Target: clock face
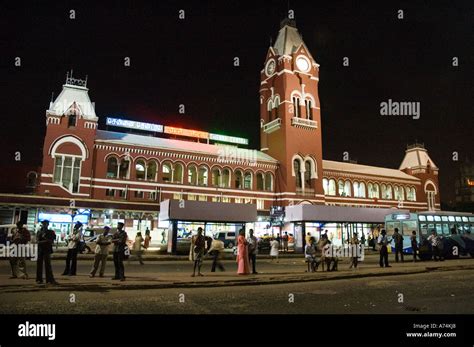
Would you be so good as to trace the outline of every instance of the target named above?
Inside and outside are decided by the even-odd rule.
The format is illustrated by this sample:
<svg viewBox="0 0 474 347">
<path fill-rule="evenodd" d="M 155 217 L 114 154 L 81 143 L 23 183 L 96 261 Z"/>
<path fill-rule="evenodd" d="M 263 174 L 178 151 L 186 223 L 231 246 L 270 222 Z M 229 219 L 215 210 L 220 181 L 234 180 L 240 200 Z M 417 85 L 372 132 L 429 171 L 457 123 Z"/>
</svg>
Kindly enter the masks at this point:
<svg viewBox="0 0 474 347">
<path fill-rule="evenodd" d="M 307 58 L 301 56 L 297 58 L 296 63 L 297 67 L 300 71 L 305 72 L 309 71 L 310 67 L 310 64 Z"/>
<path fill-rule="evenodd" d="M 267 76 L 271 76 L 274 73 L 275 69 L 275 60 L 272 59 L 267 62 L 265 72 Z"/>
</svg>

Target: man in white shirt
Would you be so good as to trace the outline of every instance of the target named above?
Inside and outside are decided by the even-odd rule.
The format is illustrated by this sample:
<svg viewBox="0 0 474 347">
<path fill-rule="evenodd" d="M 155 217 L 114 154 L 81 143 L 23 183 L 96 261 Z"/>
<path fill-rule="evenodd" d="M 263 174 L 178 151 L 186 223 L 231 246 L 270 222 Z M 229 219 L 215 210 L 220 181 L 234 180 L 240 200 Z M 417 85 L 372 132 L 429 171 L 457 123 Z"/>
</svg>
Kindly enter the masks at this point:
<svg viewBox="0 0 474 347">
<path fill-rule="evenodd" d="M 442 255 L 442 241 L 435 230 L 432 230 L 432 234 L 427 238 L 428 242 L 430 242 L 432 247 L 433 256 L 435 261 L 439 261 L 437 260 L 443 261 L 444 259 Z"/>
<path fill-rule="evenodd" d="M 388 259 L 388 252 L 387 245 L 392 241 L 387 238 L 386 231 L 383 229 L 380 234 L 378 238 L 377 243 L 379 245 L 380 249 L 380 258 L 379 263 L 380 267 L 391 267 L 389 264 Z"/>
<path fill-rule="evenodd" d="M 62 275 L 65 276 L 67 275 L 72 276 L 76 276 L 77 265 L 77 261 L 78 247 L 82 237 L 82 222 L 77 222 L 74 227 L 72 234 L 69 238 L 68 245 L 68 251 L 66 261 L 66 266 L 64 271 Z"/>
<path fill-rule="evenodd" d="M 105 276 L 104 275 L 107 259 L 109 251 L 109 246 L 111 245 L 110 234 L 109 236 L 110 227 L 106 226 L 105 225 L 103 234 L 98 236 L 96 244 L 95 255 L 94 260 L 94 264 L 90 273 L 90 277 L 94 277 L 97 271 L 100 263 L 101 265 L 99 275 L 101 277 Z"/>
</svg>

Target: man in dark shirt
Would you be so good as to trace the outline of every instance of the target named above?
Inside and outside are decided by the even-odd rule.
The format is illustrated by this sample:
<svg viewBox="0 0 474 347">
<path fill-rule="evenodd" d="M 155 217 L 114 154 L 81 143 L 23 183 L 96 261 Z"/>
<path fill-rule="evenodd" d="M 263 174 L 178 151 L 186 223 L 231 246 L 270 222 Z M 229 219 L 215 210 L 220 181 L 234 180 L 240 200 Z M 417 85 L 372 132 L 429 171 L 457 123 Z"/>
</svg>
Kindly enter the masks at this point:
<svg viewBox="0 0 474 347">
<path fill-rule="evenodd" d="M 117 232 L 113 236 L 112 240 L 113 246 L 113 255 L 115 270 L 115 275 L 111 280 L 118 280 L 123 281 L 125 280 L 123 259 L 124 261 L 124 255 L 127 239 L 127 234 L 124 229 L 124 223 L 119 222 L 117 226 Z"/>
<path fill-rule="evenodd" d="M 53 274 L 51 264 L 51 255 L 53 251 L 53 244 L 56 238 L 56 235 L 54 231 L 48 228 L 49 226 L 49 220 L 45 220 L 41 222 L 41 228 L 37 235 L 38 251 L 37 266 L 36 283 L 39 284 L 43 283 L 42 270 L 43 272 L 43 264 L 44 262 L 46 277 L 46 282 L 50 284 L 58 284 L 55 280 Z"/>
<path fill-rule="evenodd" d="M 398 262 L 399 262 L 399 255 L 400 253 L 400 258 L 402 263 L 404 261 L 403 252 L 403 242 L 404 238 L 403 237 L 399 232 L 398 228 L 396 228 L 394 229 L 394 233 L 392 236 L 393 241 L 394 239 L 395 245 L 395 261 Z"/>
</svg>

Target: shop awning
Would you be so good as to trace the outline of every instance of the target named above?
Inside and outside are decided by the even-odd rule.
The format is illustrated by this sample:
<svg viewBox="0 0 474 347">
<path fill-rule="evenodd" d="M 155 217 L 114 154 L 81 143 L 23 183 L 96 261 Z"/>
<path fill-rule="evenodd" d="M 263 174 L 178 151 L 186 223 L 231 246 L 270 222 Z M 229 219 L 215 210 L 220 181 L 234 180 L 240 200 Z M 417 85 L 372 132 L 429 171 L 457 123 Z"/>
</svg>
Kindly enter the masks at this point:
<svg viewBox="0 0 474 347">
<path fill-rule="evenodd" d="M 219 222 L 223 223 L 228 222 L 253 222 L 257 220 L 257 209 L 255 204 L 242 204 L 214 202 L 179 200 L 166 200 L 160 203 L 160 212 L 159 216 L 160 220 L 164 221 L 168 220 L 206 222 Z"/>
<path fill-rule="evenodd" d="M 289 222 L 335 222 L 342 223 L 346 222 L 353 223 L 384 223 L 385 217 L 386 216 L 393 213 L 409 213 L 409 210 L 405 210 L 390 208 L 379 208 L 357 207 L 335 206 L 313 205 L 306 204 L 304 205 L 285 206 L 285 220 Z"/>
</svg>

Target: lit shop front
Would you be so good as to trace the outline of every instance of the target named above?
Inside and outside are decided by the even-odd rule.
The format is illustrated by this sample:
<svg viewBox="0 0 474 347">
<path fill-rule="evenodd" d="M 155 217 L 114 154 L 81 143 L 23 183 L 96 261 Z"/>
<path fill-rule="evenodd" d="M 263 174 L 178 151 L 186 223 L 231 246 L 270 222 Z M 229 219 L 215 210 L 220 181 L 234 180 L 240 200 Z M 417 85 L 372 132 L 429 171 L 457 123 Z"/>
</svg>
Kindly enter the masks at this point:
<svg viewBox="0 0 474 347">
<path fill-rule="evenodd" d="M 306 236 L 312 236 L 319 239 L 323 233 L 327 235 L 333 245 L 338 246 L 348 243 L 356 231 L 359 238 L 364 234 L 366 241 L 371 237 L 377 237 L 384 224 L 385 216 L 396 211 L 401 213 L 405 213 L 409 211 L 395 209 L 373 208 L 342 207 L 336 206 L 301 205 L 285 206 L 285 229 L 294 230 L 295 240 L 295 251 L 302 251 L 306 242 Z"/>
<path fill-rule="evenodd" d="M 48 220 L 50 228 L 55 231 L 57 237 L 56 240 L 63 243 L 72 230 L 75 223 L 80 222 L 85 225 L 88 225 L 90 216 L 90 210 L 81 210 L 79 213 L 74 215 L 66 213 L 46 212 L 39 212 L 37 220 L 40 222 L 44 220 Z"/>
<path fill-rule="evenodd" d="M 174 254 L 189 250 L 191 237 L 196 234 L 199 227 L 203 228 L 205 236 L 208 236 L 222 240 L 226 248 L 233 248 L 236 244 L 236 238 L 240 229 L 245 229 L 248 222 L 254 222 L 257 218 L 257 210 L 255 204 L 232 204 L 216 202 L 190 201 L 178 200 L 166 200 L 160 203 L 160 226 L 168 221 L 168 253 Z"/>
</svg>

